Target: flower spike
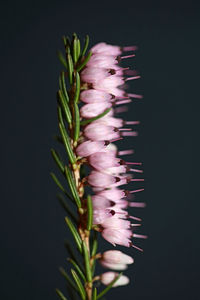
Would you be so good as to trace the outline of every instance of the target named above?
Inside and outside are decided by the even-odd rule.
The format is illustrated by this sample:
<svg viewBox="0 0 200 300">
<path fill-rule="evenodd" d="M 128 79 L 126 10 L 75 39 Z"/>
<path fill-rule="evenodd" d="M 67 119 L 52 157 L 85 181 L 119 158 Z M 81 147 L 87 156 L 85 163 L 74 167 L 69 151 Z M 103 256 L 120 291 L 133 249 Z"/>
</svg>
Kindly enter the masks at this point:
<svg viewBox="0 0 200 300">
<path fill-rule="evenodd" d="M 124 92 L 126 82 L 140 78 L 138 71 L 120 65 L 126 59 L 135 57 L 136 46 L 119 47 L 102 42 L 95 45 L 88 51 L 90 37 L 86 36 L 83 46 L 75 32 L 71 40 L 67 37 L 63 37 L 65 55 L 58 51 L 58 57 L 64 69 L 60 72 L 57 96 L 58 126 L 60 133 L 58 138 L 65 150 L 65 156 L 62 160 L 57 151 L 52 148 L 51 153 L 58 168 L 62 175 L 61 179 L 51 172 L 52 178 L 63 194 L 57 196 L 66 213 L 65 222 L 73 239 L 74 245 L 67 244 L 67 249 L 69 256 L 67 260 L 73 267 L 70 274 L 60 267 L 61 273 L 67 281 L 70 290 L 74 290 L 82 300 L 97 300 L 104 296 L 111 288 L 128 284 L 130 280 L 125 274 L 114 272 L 125 270 L 134 262 L 133 258 L 116 249 L 99 253 L 97 237 L 101 234 L 104 239 L 113 247 L 121 246 L 132 247 L 140 251 L 144 251 L 133 243 L 134 238 L 146 240 L 147 236 L 137 232 L 141 224 L 141 219 L 128 213 L 128 209 L 133 210 L 145 207 L 145 203 L 132 201 L 136 194 L 144 190 L 142 186 L 145 179 L 139 177 L 143 170 L 136 168 L 143 164 L 139 162 L 127 162 L 120 157 L 135 153 L 133 149 L 119 150 L 116 144 L 124 142 L 125 137 L 135 137 L 139 134 L 130 127 L 141 124 L 139 121 L 126 121 L 121 118 L 116 118 L 116 113 L 122 114 L 129 109 L 122 104 L 131 103 L 133 99 L 142 99 L 142 95 Z M 105 268 L 110 270 L 99 275 L 95 275 L 95 266 L 97 261 Z M 60 290 L 56 289 L 57 294 L 61 300 L 69 299 Z M 99 286 L 94 287 L 95 280 L 107 287 L 99 291 Z M 131 183 L 135 187 L 129 190 L 120 187 Z M 123 52 L 130 52 L 125 56 Z M 134 172 L 138 175 L 135 179 Z M 77 259 L 76 252 L 80 255 Z"/>
</svg>

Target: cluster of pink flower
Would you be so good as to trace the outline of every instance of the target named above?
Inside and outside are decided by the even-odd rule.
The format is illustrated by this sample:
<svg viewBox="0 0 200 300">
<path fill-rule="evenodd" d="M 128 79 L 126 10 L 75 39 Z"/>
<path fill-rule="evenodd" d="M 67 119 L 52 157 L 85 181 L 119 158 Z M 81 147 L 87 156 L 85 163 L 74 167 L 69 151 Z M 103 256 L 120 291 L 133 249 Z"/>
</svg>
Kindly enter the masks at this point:
<svg viewBox="0 0 200 300">
<path fill-rule="evenodd" d="M 93 224 L 99 227 L 104 238 L 115 246 L 116 244 L 140 249 L 132 243 L 131 238 L 145 238 L 146 236 L 133 233 L 133 227 L 141 224 L 132 224 L 130 219 L 140 221 L 139 218 L 129 215 L 125 209 L 129 206 L 132 207 L 144 207 L 144 203 L 132 202 L 125 199 L 129 194 L 136 193 L 144 189 L 138 189 L 131 191 L 117 188 L 130 182 L 144 181 L 141 179 L 135 179 L 129 172 L 142 173 L 142 170 L 129 167 L 132 165 L 141 165 L 141 163 L 127 162 L 116 156 L 128 155 L 134 152 L 131 150 L 118 151 L 116 146 L 112 143 L 121 139 L 125 136 L 136 136 L 138 132 L 123 126 L 130 125 L 137 125 L 139 121 L 124 121 L 123 119 L 114 117 L 114 112 L 123 112 L 126 108 L 122 107 L 118 108 L 117 105 L 123 104 L 131 102 L 131 98 L 141 98 L 141 95 L 125 93 L 122 87 L 126 81 L 139 78 L 136 72 L 119 66 L 119 61 L 125 58 L 133 57 L 134 54 L 126 56 L 118 56 L 124 51 L 134 51 L 136 47 L 127 47 L 121 48 L 117 46 L 113 46 L 103 43 L 99 43 L 91 49 L 92 55 L 84 70 L 81 73 L 81 81 L 83 86 L 85 86 L 85 90 L 81 92 L 80 98 L 84 103 L 80 111 L 81 117 L 87 119 L 94 118 L 108 109 L 111 109 L 106 115 L 92 122 L 83 129 L 84 140 L 77 148 L 77 155 L 87 158 L 87 161 L 93 169 L 88 177 L 88 183 L 92 187 L 95 194 L 92 198 L 93 204 Z M 103 265 L 108 268 L 115 269 L 113 263 L 104 262 Z M 127 266 L 118 264 L 117 269 L 125 269 Z M 126 75 L 135 75 L 131 77 L 126 77 Z M 129 259 L 129 263 L 134 262 Z"/>
</svg>

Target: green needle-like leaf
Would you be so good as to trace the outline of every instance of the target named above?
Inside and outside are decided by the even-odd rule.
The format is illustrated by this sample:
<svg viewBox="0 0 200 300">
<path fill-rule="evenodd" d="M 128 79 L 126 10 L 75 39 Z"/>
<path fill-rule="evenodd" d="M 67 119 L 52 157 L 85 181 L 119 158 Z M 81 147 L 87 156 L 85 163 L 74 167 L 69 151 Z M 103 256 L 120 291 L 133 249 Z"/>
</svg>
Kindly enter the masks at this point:
<svg viewBox="0 0 200 300">
<path fill-rule="evenodd" d="M 78 248 L 81 253 L 82 251 L 82 246 L 81 248 L 82 241 L 79 234 L 77 230 L 71 221 L 68 217 L 65 217 L 65 220 L 73 236 Z"/>
<path fill-rule="evenodd" d="M 86 299 L 86 293 L 84 288 L 82 284 L 80 279 L 77 274 L 72 268 L 71 271 L 71 272 L 75 282 L 76 282 L 81 298 L 84 300 Z"/>
<path fill-rule="evenodd" d="M 91 256 L 94 257 L 96 254 L 98 246 L 97 236 L 97 232 L 95 230 L 94 234 L 92 246 Z M 96 265 L 96 259 L 93 259 L 92 270 L 92 274 L 94 274 Z"/>
<path fill-rule="evenodd" d="M 73 59 L 75 64 L 76 64 L 79 58 L 80 54 L 80 42 L 77 37 L 78 36 L 74 35 L 73 44 Z"/>
<path fill-rule="evenodd" d="M 63 125 L 64 124 L 59 123 L 59 127 L 61 134 L 64 144 L 66 150 L 69 157 L 70 162 L 73 164 L 75 163 L 76 159 L 76 158 L 73 152 L 71 147 L 69 138 L 65 128 Z"/>
<path fill-rule="evenodd" d="M 60 83 L 61 87 L 60 87 L 62 91 L 66 101 L 69 102 L 69 98 L 66 87 L 65 78 L 65 72 L 62 71 L 60 77 Z"/>
<path fill-rule="evenodd" d="M 65 168 L 65 172 L 68 182 L 71 192 L 76 203 L 79 209 L 81 207 L 81 203 L 78 192 L 76 187 L 75 182 L 72 176 L 71 171 L 66 165 Z"/>
<path fill-rule="evenodd" d="M 62 110 L 59 104 L 57 107 L 57 109 L 58 119 L 60 123 L 61 123 L 64 128 L 64 125 L 65 127 L 63 118 L 62 114 Z"/>
<path fill-rule="evenodd" d="M 62 275 L 67 281 L 72 288 L 77 291 L 78 291 L 78 288 L 77 287 L 69 276 L 64 269 L 65 268 L 60 267 L 59 270 Z"/>
<path fill-rule="evenodd" d="M 65 169 L 64 165 L 59 156 L 57 152 L 53 149 L 51 149 L 51 153 L 54 160 L 62 173 L 64 173 Z"/>
<path fill-rule="evenodd" d="M 70 40 L 68 36 L 64 36 L 62 37 L 64 44 L 65 48 L 68 47 L 70 47 Z"/>
<path fill-rule="evenodd" d="M 123 273 L 120 273 L 103 291 L 97 295 L 97 300 L 99 299 L 103 296 L 112 288 L 115 283 L 119 278 L 122 274 Z"/>
<path fill-rule="evenodd" d="M 84 46 L 81 56 L 83 57 L 85 54 L 87 50 L 89 43 L 89 37 L 90 36 L 86 35 Z"/>
<path fill-rule="evenodd" d="M 82 256 L 80 259 L 80 257 L 76 255 L 76 251 L 74 251 L 74 249 L 71 244 L 67 241 L 65 241 L 65 245 L 67 252 L 68 250 L 69 255 L 76 263 L 79 267 L 81 269 L 82 273 L 84 273 L 84 269 L 82 263 Z"/>
<path fill-rule="evenodd" d="M 67 300 L 67 299 L 59 289 L 56 289 L 56 292 L 58 296 L 59 296 L 61 300 Z"/>
<path fill-rule="evenodd" d="M 78 222 L 78 218 L 77 217 L 69 206 L 67 202 L 61 194 L 58 194 L 57 197 L 61 205 L 72 219 L 76 224 Z M 71 197 L 72 201 L 74 200 Z"/>
<path fill-rule="evenodd" d="M 85 242 L 84 240 L 82 244 L 83 246 L 83 252 L 84 256 L 85 268 L 87 281 L 90 282 L 92 281 L 92 277 L 90 264 L 90 260 L 89 253 Z"/>
<path fill-rule="evenodd" d="M 60 61 L 67 70 L 68 68 L 68 66 L 65 58 L 62 53 L 63 52 L 58 51 L 57 54 Z"/>
<path fill-rule="evenodd" d="M 77 141 L 79 137 L 80 133 L 80 121 L 79 108 L 77 104 L 78 103 L 74 103 L 74 141 Z"/>
<path fill-rule="evenodd" d="M 97 250 L 98 246 L 97 236 L 97 232 L 95 230 L 93 239 L 92 248 L 91 255 L 92 257 L 96 255 Z"/>
<path fill-rule="evenodd" d="M 67 47 L 67 62 L 68 70 L 69 80 L 70 86 L 73 82 L 73 70 L 74 70 L 72 58 L 70 53 L 70 49 L 71 48 Z"/>
<path fill-rule="evenodd" d="M 71 264 L 72 262 L 72 264 L 81 278 L 82 278 L 85 283 L 86 281 L 86 280 L 85 276 L 82 271 L 78 265 L 73 259 L 69 258 L 68 260 Z"/>
<path fill-rule="evenodd" d="M 77 54 L 79 59 L 81 51 L 81 46 L 80 41 L 81 40 L 77 39 Z"/>
<path fill-rule="evenodd" d="M 66 119 L 69 124 L 71 123 L 72 119 L 71 113 L 67 102 L 65 99 L 64 95 L 61 89 L 60 91 L 59 89 L 58 94 L 58 98 L 61 105 Z"/>
<path fill-rule="evenodd" d="M 93 222 L 93 213 L 92 200 L 90 195 L 88 195 L 87 200 L 87 230 L 91 230 Z"/>
<path fill-rule="evenodd" d="M 109 108 L 102 113 L 97 116 L 90 119 L 88 119 L 83 121 L 82 120 L 80 124 L 83 126 L 88 124 L 99 119 L 103 117 L 110 112 L 111 108 Z"/>
<path fill-rule="evenodd" d="M 97 298 L 97 288 L 94 288 L 93 295 L 92 296 L 92 300 L 96 300 Z"/>
<path fill-rule="evenodd" d="M 76 104 L 79 100 L 80 92 L 80 76 L 78 72 L 75 73 L 76 87 L 74 99 L 74 101 Z"/>
<path fill-rule="evenodd" d="M 50 174 L 52 178 L 57 185 L 61 190 L 64 194 L 65 193 L 68 197 L 68 194 L 62 185 L 53 172 L 50 173 Z"/>
<path fill-rule="evenodd" d="M 82 70 L 85 66 L 89 60 L 92 54 L 92 52 L 89 52 L 85 59 L 84 60 L 77 68 L 77 70 L 78 72 Z"/>
</svg>

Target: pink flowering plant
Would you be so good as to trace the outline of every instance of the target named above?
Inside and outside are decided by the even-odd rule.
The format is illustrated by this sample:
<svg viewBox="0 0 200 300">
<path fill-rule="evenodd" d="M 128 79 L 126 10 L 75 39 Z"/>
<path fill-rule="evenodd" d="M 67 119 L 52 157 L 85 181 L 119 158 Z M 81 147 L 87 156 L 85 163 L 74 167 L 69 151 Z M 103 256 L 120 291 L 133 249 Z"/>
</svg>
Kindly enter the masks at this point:
<svg viewBox="0 0 200 300">
<path fill-rule="evenodd" d="M 67 214 L 65 220 L 74 241 L 74 245 L 66 244 L 69 255 L 68 261 L 71 266 L 71 274 L 63 268 L 59 268 L 66 281 L 70 297 L 75 293 L 83 300 L 96 300 L 104 296 L 111 288 L 128 284 L 130 279 L 121 272 L 134 262 L 133 258 L 116 249 L 118 245 L 142 250 L 134 240 L 138 238 L 146 238 L 146 236 L 137 233 L 137 227 L 141 225 L 141 219 L 128 213 L 127 208 L 145 207 L 144 203 L 133 201 L 133 194 L 143 191 L 141 183 L 144 179 L 140 177 L 142 173 L 141 163 L 128 161 L 124 158 L 134 152 L 130 149 L 119 150 L 114 143 L 127 137 L 134 137 L 138 135 L 135 129 L 139 121 L 126 121 L 116 115 L 125 112 L 127 108 L 126 104 L 135 99 L 141 99 L 142 95 L 127 93 L 125 90 L 127 81 L 139 78 L 138 73 L 134 70 L 121 66 L 122 60 L 135 57 L 136 46 L 124 47 L 114 46 L 104 43 L 97 44 L 87 52 L 89 40 L 87 35 L 82 49 L 78 38 L 75 33 L 71 40 L 63 36 L 65 55 L 58 53 L 59 58 L 64 68 L 59 77 L 59 89 L 57 93 L 57 105 L 59 134 L 56 138 L 64 146 L 65 156 L 63 159 L 57 151 L 51 150 L 52 155 L 64 179 L 58 179 L 55 174 L 50 174 L 62 193 L 58 195 L 59 199 Z M 98 251 L 98 234 L 102 236 L 110 245 L 110 250 L 102 252 Z M 95 268 L 97 262 L 106 270 L 101 274 L 95 274 Z M 130 190 L 126 187 L 131 181 L 136 185 L 136 189 Z M 63 300 L 67 299 L 60 290 L 56 289 L 58 296 Z M 122 56 L 122 52 L 128 52 L 126 56 Z"/>
</svg>

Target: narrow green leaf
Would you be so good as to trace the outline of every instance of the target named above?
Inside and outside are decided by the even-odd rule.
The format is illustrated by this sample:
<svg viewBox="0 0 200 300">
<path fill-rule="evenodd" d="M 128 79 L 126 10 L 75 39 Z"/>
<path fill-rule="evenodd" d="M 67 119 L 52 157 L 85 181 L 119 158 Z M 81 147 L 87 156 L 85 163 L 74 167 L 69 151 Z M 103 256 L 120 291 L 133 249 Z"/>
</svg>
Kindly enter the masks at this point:
<svg viewBox="0 0 200 300">
<path fill-rule="evenodd" d="M 71 264 L 72 262 L 72 264 L 81 278 L 82 278 L 85 283 L 86 281 L 86 280 L 85 276 L 79 266 L 73 259 L 69 258 L 68 260 Z"/>
<path fill-rule="evenodd" d="M 82 284 L 80 279 L 77 274 L 72 268 L 71 271 L 71 272 L 75 282 L 76 282 L 81 298 L 84 300 L 86 299 L 86 293 L 84 288 Z"/>
<path fill-rule="evenodd" d="M 97 237 L 98 237 L 97 233 L 95 230 L 93 239 L 92 248 L 91 255 L 92 257 L 95 256 L 97 251 L 98 245 Z"/>
<path fill-rule="evenodd" d="M 74 141 L 77 141 L 79 139 L 80 131 L 80 121 L 79 108 L 77 104 L 78 103 L 74 103 Z"/>
<path fill-rule="evenodd" d="M 76 84 L 76 88 L 74 97 L 74 101 L 76 104 L 79 100 L 80 92 L 80 76 L 78 72 L 76 72 L 75 75 Z"/>
<path fill-rule="evenodd" d="M 71 123 L 72 119 L 71 113 L 67 102 L 65 99 L 64 95 L 61 89 L 60 91 L 59 89 L 58 94 L 58 98 L 61 105 L 66 119 L 69 124 Z"/>
<path fill-rule="evenodd" d="M 71 147 L 69 138 L 65 128 L 63 125 L 64 124 L 59 123 L 59 127 L 61 134 L 64 144 L 66 150 L 69 157 L 69 159 L 72 164 L 75 163 L 76 159 L 76 158 Z"/>
<path fill-rule="evenodd" d="M 78 288 L 77 287 L 69 276 L 64 269 L 65 268 L 60 267 L 59 270 L 62 276 L 66 279 L 69 284 L 74 290 L 78 291 Z"/>
<path fill-rule="evenodd" d="M 74 202 L 73 198 L 71 197 L 60 182 L 57 178 L 53 172 L 50 173 L 50 174 L 52 178 L 57 185 L 66 196 L 73 202 Z"/>
<path fill-rule="evenodd" d="M 59 289 L 56 289 L 56 292 L 58 296 L 59 296 L 61 300 L 67 300 L 67 299 Z"/>
<path fill-rule="evenodd" d="M 65 36 L 62 37 L 64 44 L 65 48 L 68 47 L 70 47 L 70 41 L 69 37 Z"/>
<path fill-rule="evenodd" d="M 92 244 L 91 256 L 94 257 L 96 254 L 98 246 L 97 236 L 97 232 L 95 230 L 93 239 Z M 92 274 L 94 274 L 96 265 L 96 259 L 93 260 L 92 269 Z"/>
<path fill-rule="evenodd" d="M 65 169 L 64 165 L 59 156 L 57 152 L 53 149 L 51 149 L 51 154 L 54 160 L 61 171 L 63 174 L 65 170 Z"/>
<path fill-rule="evenodd" d="M 77 39 L 77 47 L 78 59 L 80 56 L 81 50 L 81 46 L 80 41 L 81 40 Z"/>
<path fill-rule="evenodd" d="M 92 281 L 92 277 L 90 263 L 90 256 L 85 242 L 84 240 L 82 244 L 83 246 L 84 261 L 85 263 L 85 270 L 87 281 L 90 282 Z"/>
<path fill-rule="evenodd" d="M 97 298 L 97 288 L 94 288 L 92 298 L 92 300 L 96 300 Z"/>
<path fill-rule="evenodd" d="M 74 70 L 72 58 L 70 53 L 70 49 L 71 48 L 67 47 L 67 59 L 68 73 L 70 86 L 73 82 L 73 70 Z"/>
<path fill-rule="evenodd" d="M 76 186 L 75 182 L 72 176 L 70 169 L 66 166 L 65 167 L 65 172 L 68 182 L 71 192 L 76 203 L 79 208 L 81 207 L 81 203 L 78 192 Z"/>
<path fill-rule="evenodd" d="M 89 37 L 90 36 L 86 35 L 84 46 L 81 56 L 83 57 L 85 54 L 87 50 L 89 43 Z"/>
<path fill-rule="evenodd" d="M 50 174 L 52 178 L 57 185 L 61 190 L 63 193 L 67 194 L 66 190 L 64 188 L 53 172 L 50 173 Z"/>
<path fill-rule="evenodd" d="M 81 253 L 82 251 L 82 246 L 81 248 L 82 241 L 77 230 L 71 221 L 68 217 L 65 217 L 65 220 L 74 238 L 78 248 Z"/>
<path fill-rule="evenodd" d="M 63 118 L 62 114 L 62 110 L 59 104 L 57 107 L 57 109 L 58 119 L 60 123 L 61 123 L 64 128 L 64 125 L 65 127 Z"/>
<path fill-rule="evenodd" d="M 97 295 L 97 300 L 99 299 L 103 296 L 112 288 L 115 283 L 119 278 L 122 274 L 123 273 L 120 273 L 103 291 Z"/>
<path fill-rule="evenodd" d="M 62 53 L 63 52 L 58 51 L 57 54 L 60 61 L 67 70 L 68 68 L 68 66 L 65 58 Z"/>
<path fill-rule="evenodd" d="M 69 102 L 69 98 L 66 87 L 65 78 L 65 72 L 62 71 L 60 77 L 61 88 L 60 88 L 62 91 L 66 101 Z"/>
<path fill-rule="evenodd" d="M 91 230 L 93 222 L 93 213 L 92 200 L 90 195 L 88 195 L 87 200 L 87 230 Z"/>
<path fill-rule="evenodd" d="M 82 262 L 82 256 L 80 257 L 78 256 L 77 258 L 76 252 L 75 252 L 73 247 L 73 250 L 71 244 L 67 241 L 65 241 L 65 245 L 67 252 L 68 250 L 69 255 L 76 263 L 84 274 L 84 270 Z"/>
<path fill-rule="evenodd" d="M 73 59 L 75 64 L 76 64 L 79 58 L 80 53 L 80 49 L 78 45 L 78 39 L 76 35 L 73 40 Z"/>
<path fill-rule="evenodd" d="M 83 126 L 88 124 L 103 117 L 110 112 L 111 108 L 109 108 L 102 113 L 97 116 L 90 119 L 85 120 L 80 122 L 81 125 Z"/>
<path fill-rule="evenodd" d="M 77 217 L 69 206 L 67 202 L 61 194 L 58 194 L 57 197 L 61 205 L 72 219 L 74 219 L 72 220 L 76 223 L 78 222 L 78 218 Z M 71 200 L 73 201 L 72 197 Z"/>
<path fill-rule="evenodd" d="M 77 68 L 77 70 L 78 72 L 82 70 L 85 66 L 89 60 L 92 54 L 92 52 L 89 52 L 85 59 L 84 60 Z"/>
</svg>

